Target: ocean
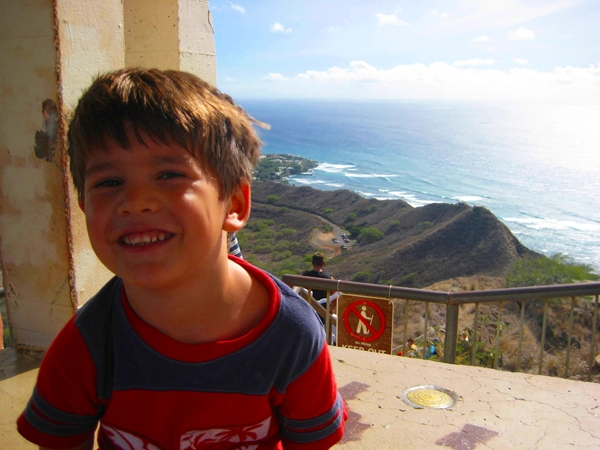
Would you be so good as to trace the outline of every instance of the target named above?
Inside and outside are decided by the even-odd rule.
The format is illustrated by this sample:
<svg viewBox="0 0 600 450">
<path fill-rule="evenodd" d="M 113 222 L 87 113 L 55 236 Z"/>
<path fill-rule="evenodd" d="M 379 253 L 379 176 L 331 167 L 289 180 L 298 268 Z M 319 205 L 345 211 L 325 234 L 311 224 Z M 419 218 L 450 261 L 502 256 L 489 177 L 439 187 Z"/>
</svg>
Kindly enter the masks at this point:
<svg viewBox="0 0 600 450">
<path fill-rule="evenodd" d="M 558 253 L 567 255 L 578 263 L 590 264 L 600 274 L 600 105 L 523 104 L 431 101 L 356 101 L 272 100 L 247 100 L 239 102 L 254 117 L 271 125 L 271 130 L 260 130 L 264 153 L 288 153 L 316 160 L 319 164 L 313 173 L 294 177 L 289 181 L 295 185 L 308 185 L 321 190 L 348 189 L 367 197 L 382 199 L 401 199 L 416 207 L 436 202 L 452 203 L 459 202 L 486 207 L 502 221 L 523 244 L 535 251 L 549 255 Z"/>
</svg>

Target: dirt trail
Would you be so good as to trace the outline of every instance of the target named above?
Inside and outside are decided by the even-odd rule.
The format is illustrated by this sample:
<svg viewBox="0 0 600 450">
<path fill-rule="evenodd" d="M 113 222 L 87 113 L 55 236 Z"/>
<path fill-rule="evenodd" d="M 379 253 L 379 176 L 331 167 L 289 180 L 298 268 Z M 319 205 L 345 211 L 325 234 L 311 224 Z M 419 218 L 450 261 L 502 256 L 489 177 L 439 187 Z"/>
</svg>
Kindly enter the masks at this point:
<svg viewBox="0 0 600 450">
<path fill-rule="evenodd" d="M 337 225 L 320 216 L 313 215 L 332 227 L 333 231 L 329 232 L 323 232 L 318 230 L 314 230 L 311 236 L 311 244 L 318 248 L 325 253 L 326 256 L 330 258 L 341 254 L 341 245 L 344 244 L 341 235 L 344 231 Z M 333 243 L 331 239 L 338 238 L 339 243 Z M 352 242 L 345 244 L 349 249 L 353 245 Z"/>
<path fill-rule="evenodd" d="M 332 232 L 322 232 L 318 230 L 313 230 L 311 237 L 311 244 L 318 248 L 321 251 L 329 258 L 331 258 L 341 253 L 341 250 L 339 244 L 335 244 L 331 241 L 336 235 Z"/>
</svg>

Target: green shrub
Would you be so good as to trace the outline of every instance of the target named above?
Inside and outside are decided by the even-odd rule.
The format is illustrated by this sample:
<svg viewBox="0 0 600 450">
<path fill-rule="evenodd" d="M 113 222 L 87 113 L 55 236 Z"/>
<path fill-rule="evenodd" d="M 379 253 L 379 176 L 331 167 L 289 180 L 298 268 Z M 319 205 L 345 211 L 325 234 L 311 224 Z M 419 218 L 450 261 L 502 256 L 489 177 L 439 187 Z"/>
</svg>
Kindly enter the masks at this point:
<svg viewBox="0 0 600 450">
<path fill-rule="evenodd" d="M 326 213 L 324 214 L 330 214 L 334 211 L 333 210 L 332 208 L 326 208 L 324 212 Z"/>
<path fill-rule="evenodd" d="M 348 232 L 350 235 L 350 237 L 355 239 L 359 236 L 362 229 L 362 227 L 356 226 L 352 226 L 348 227 Z"/>
<path fill-rule="evenodd" d="M 346 223 L 349 222 L 355 221 L 357 218 L 358 217 L 356 213 L 351 213 L 349 214 L 348 214 L 345 220 Z"/>
<path fill-rule="evenodd" d="M 296 233 L 296 230 L 291 228 L 283 228 L 276 233 L 276 237 L 278 238 L 290 236 Z"/>
<path fill-rule="evenodd" d="M 270 226 L 274 224 L 274 220 L 265 219 L 261 219 L 263 220 L 252 221 L 254 222 L 249 222 L 246 226 L 249 230 L 257 232 L 266 229 Z"/>
<path fill-rule="evenodd" d="M 565 255 L 556 254 L 550 257 L 546 257 L 518 260 L 511 264 L 506 276 L 507 287 L 536 286 L 562 284 L 567 284 L 592 280 L 598 280 L 599 276 L 593 272 L 593 267 L 586 264 L 579 264 L 574 262 Z"/>
<path fill-rule="evenodd" d="M 433 226 L 433 223 L 428 221 L 424 221 L 426 222 L 420 222 L 415 228 L 418 234 L 419 232 L 419 234 L 429 229 Z"/>
<path fill-rule="evenodd" d="M 363 271 L 361 271 L 354 274 L 352 281 L 359 282 L 363 282 L 367 283 L 370 282 L 371 278 L 371 272 L 367 270 Z"/>
<path fill-rule="evenodd" d="M 418 274 L 417 272 L 413 272 L 411 273 L 406 275 L 401 279 L 399 284 L 402 286 L 410 287 L 415 285 L 418 279 Z"/>
<path fill-rule="evenodd" d="M 279 199 L 279 197 L 275 195 L 268 195 L 266 201 L 268 202 L 266 203 L 272 204 L 276 203 Z"/>
<path fill-rule="evenodd" d="M 379 241 L 385 237 L 383 233 L 376 229 L 372 228 L 361 228 L 359 235 L 359 239 L 361 243 L 367 244 Z"/>
<path fill-rule="evenodd" d="M 375 205 L 371 205 L 366 207 L 361 211 L 360 210 L 360 215 L 362 216 L 370 214 L 377 210 L 377 206 Z"/>
<path fill-rule="evenodd" d="M 272 239 L 275 237 L 275 233 L 271 230 L 267 228 L 262 230 L 255 236 L 259 239 Z"/>
<path fill-rule="evenodd" d="M 400 222 L 398 220 L 394 220 L 390 222 L 387 232 L 390 233 L 394 232 L 398 230 L 400 226 Z"/>
</svg>

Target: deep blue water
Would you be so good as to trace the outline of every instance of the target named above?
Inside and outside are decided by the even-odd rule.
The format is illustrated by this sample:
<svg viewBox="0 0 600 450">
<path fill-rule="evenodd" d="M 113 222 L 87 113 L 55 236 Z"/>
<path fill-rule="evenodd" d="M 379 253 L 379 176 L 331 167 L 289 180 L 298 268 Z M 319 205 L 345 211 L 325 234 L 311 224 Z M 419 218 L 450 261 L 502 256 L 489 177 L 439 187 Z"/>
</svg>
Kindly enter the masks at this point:
<svg viewBox="0 0 600 450">
<path fill-rule="evenodd" d="M 416 207 L 435 202 L 462 202 L 488 207 L 528 248 L 548 254 L 564 253 L 578 262 L 592 264 L 600 273 L 600 105 L 546 105 L 417 101 L 373 102 L 288 100 L 247 100 L 240 102 L 253 116 L 271 125 L 271 130 L 259 132 L 264 143 L 263 153 L 289 153 L 317 160 L 320 164 L 313 174 L 292 178 L 291 183 L 299 185 L 310 185 L 319 189 L 350 189 L 364 196 L 382 199 L 402 199 Z"/>
</svg>

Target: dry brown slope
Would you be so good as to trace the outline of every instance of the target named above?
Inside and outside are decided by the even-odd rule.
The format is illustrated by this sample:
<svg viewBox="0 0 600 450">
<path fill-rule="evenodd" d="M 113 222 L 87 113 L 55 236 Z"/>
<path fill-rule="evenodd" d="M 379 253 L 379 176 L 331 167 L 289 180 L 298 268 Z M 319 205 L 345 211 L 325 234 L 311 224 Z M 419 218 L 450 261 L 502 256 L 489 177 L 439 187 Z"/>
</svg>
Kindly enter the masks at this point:
<svg viewBox="0 0 600 450">
<path fill-rule="evenodd" d="M 370 244 L 360 243 L 351 250 L 329 261 L 329 270 L 339 278 L 352 279 L 357 272 L 370 273 L 368 282 L 421 287 L 452 278 L 476 275 L 501 276 L 512 261 L 526 257 L 539 256 L 521 244 L 505 225 L 487 209 L 463 204 L 433 204 L 418 208 L 414 208 L 402 201 L 381 201 L 364 198 L 347 190 L 335 191 L 321 191 L 308 187 L 295 187 L 269 182 L 255 183 L 253 190 L 255 201 L 259 203 L 267 202 L 268 196 L 277 196 L 276 206 L 320 215 L 341 226 L 371 227 L 378 230 L 386 236 L 381 240 Z M 352 220 L 347 219 L 352 213 L 357 217 Z"/>
</svg>

